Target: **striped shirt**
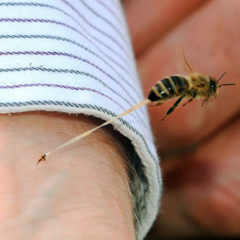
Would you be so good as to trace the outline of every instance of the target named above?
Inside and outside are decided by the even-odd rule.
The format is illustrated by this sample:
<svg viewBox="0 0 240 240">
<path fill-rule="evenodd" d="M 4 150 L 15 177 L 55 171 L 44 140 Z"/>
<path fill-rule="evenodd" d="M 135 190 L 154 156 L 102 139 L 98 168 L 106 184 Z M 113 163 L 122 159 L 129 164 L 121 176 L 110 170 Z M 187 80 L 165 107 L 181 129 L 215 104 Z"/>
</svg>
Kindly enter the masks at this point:
<svg viewBox="0 0 240 240">
<path fill-rule="evenodd" d="M 121 5 L 119 0 L 58 0 L 54 1 L 46 0 L 10 0 L 12 1 L 0 1 L 0 112 L 5 113 L 44 110 L 49 111 L 56 111 L 68 113 L 80 113 L 94 116 L 107 120 L 123 112 L 138 103 L 144 98 L 140 84 L 135 64 L 134 57 Z M 158 211 L 161 186 L 161 179 L 158 160 L 153 140 L 146 108 L 143 107 L 114 122 L 114 127 L 131 140 L 139 159 L 138 168 L 144 188 L 140 193 L 139 206 L 140 236 L 144 237 L 151 226 Z"/>
</svg>

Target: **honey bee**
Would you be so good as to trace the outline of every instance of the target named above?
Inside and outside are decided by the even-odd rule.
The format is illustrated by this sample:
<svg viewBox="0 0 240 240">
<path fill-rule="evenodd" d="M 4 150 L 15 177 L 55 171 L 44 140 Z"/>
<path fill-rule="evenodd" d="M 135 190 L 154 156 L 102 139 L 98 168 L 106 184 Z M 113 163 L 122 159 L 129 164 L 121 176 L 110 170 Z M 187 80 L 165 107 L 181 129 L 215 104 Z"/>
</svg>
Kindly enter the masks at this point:
<svg viewBox="0 0 240 240">
<path fill-rule="evenodd" d="M 172 98 L 178 97 L 172 106 L 168 110 L 164 116 L 163 115 L 162 121 L 176 109 L 176 108 L 183 99 L 188 99 L 188 101 L 182 105 L 184 106 L 196 99 L 203 99 L 202 106 L 211 99 L 216 99 L 218 95 L 219 89 L 220 87 L 225 86 L 235 85 L 235 83 L 227 83 L 219 84 L 220 81 L 226 73 L 225 71 L 218 79 L 214 77 L 194 72 L 192 68 L 188 62 L 185 56 L 184 51 L 183 53 L 184 60 L 185 66 L 185 70 L 190 74 L 187 76 L 181 75 L 177 75 L 166 77 L 155 84 L 150 91 L 148 98 L 153 103 L 153 106 L 159 105 Z"/>
<path fill-rule="evenodd" d="M 217 79 L 213 77 L 198 73 L 192 72 L 189 76 L 179 75 L 170 76 L 163 79 L 157 82 L 152 88 L 148 96 L 148 98 L 155 106 L 163 103 L 170 99 L 177 97 L 178 98 L 166 113 L 162 119 L 163 120 L 170 114 L 171 114 L 183 99 L 189 99 L 183 106 L 185 106 L 189 103 L 196 99 L 203 99 L 202 106 L 211 99 L 216 99 L 217 95 L 218 97 L 219 88 L 223 86 L 236 85 L 233 83 L 223 84 L 219 84 L 219 80 L 227 73 L 225 72 Z"/>
<path fill-rule="evenodd" d="M 81 134 L 73 138 L 52 150 L 52 151 L 46 153 L 41 156 L 37 163 L 44 161 L 53 153 L 72 144 L 89 135 L 94 132 L 100 128 L 105 126 L 124 116 L 141 107 L 150 103 L 154 106 L 162 104 L 168 100 L 177 97 L 177 99 L 174 103 L 169 109 L 166 113 L 162 119 L 163 120 L 176 109 L 176 108 L 183 99 L 188 99 L 188 101 L 182 105 L 185 106 L 191 102 L 195 99 L 203 99 L 202 106 L 211 99 L 216 99 L 217 95 L 218 97 L 219 88 L 223 86 L 235 85 L 235 83 L 218 84 L 219 82 L 226 73 L 225 71 L 218 79 L 213 77 L 198 73 L 194 72 L 189 64 L 186 59 L 184 54 L 184 59 L 186 65 L 190 71 L 188 76 L 181 75 L 177 75 L 166 77 L 156 83 L 152 88 L 149 93 L 148 97 L 143 100 L 139 103 L 129 109 L 121 114 L 114 117 L 100 125 Z"/>
</svg>

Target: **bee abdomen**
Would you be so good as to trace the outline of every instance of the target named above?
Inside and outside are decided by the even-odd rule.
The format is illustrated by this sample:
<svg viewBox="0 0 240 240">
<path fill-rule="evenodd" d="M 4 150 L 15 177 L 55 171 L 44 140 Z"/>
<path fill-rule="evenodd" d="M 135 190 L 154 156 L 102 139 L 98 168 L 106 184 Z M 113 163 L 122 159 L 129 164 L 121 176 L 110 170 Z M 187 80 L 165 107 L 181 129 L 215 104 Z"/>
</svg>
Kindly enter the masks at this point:
<svg viewBox="0 0 240 240">
<path fill-rule="evenodd" d="M 176 96 L 179 96 L 184 90 L 188 88 L 188 83 L 185 77 L 181 76 L 170 76 L 159 81 L 154 85 L 149 94 L 148 99 L 152 101 L 153 102 L 159 101 L 172 98 Z"/>
<path fill-rule="evenodd" d="M 172 76 L 170 77 L 173 82 L 174 82 L 176 89 L 178 93 L 178 95 L 179 95 L 185 91 L 189 89 L 190 85 L 189 87 L 189 83 L 186 77 L 182 76 Z"/>
</svg>

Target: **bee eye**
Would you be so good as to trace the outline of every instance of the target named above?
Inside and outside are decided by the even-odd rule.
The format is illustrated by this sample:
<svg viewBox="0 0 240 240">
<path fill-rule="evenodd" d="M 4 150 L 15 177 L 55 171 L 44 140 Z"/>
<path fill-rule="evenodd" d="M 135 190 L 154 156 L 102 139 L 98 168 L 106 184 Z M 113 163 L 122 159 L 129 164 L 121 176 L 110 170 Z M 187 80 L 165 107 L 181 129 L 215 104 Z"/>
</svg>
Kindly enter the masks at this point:
<svg viewBox="0 0 240 240">
<path fill-rule="evenodd" d="M 211 93 L 216 93 L 216 82 L 215 82 L 211 80 L 210 83 L 210 89 Z"/>
<path fill-rule="evenodd" d="M 215 93 L 216 92 L 216 88 L 213 84 L 211 87 L 211 91 Z"/>
</svg>

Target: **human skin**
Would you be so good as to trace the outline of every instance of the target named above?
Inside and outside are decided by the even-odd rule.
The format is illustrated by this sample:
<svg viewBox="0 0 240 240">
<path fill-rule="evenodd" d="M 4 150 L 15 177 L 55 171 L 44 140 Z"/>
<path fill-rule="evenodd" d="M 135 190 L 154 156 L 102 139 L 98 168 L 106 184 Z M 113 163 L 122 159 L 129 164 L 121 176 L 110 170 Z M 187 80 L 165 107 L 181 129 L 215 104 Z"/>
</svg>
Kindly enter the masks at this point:
<svg viewBox="0 0 240 240">
<path fill-rule="evenodd" d="M 162 122 L 161 118 L 173 103 L 173 101 L 169 101 L 158 107 L 150 107 L 149 111 L 159 153 L 162 158 L 161 166 L 163 171 L 163 178 L 164 186 L 161 210 L 150 239 L 162 236 L 204 236 L 213 234 L 220 235 L 240 235 L 240 163 L 239 159 L 240 153 L 239 143 L 240 135 L 240 121 L 239 117 L 240 101 L 240 70 L 239 66 L 240 56 L 240 30 L 238 24 L 240 20 L 240 2 L 236 0 L 229 1 L 221 0 L 196 0 L 192 1 L 184 0 L 124 0 L 124 7 L 138 63 L 138 68 L 146 96 L 156 81 L 166 76 L 177 74 L 187 74 L 184 70 L 184 60 L 182 51 L 184 51 L 187 59 L 194 71 L 218 78 L 224 71 L 228 72 L 220 83 L 236 83 L 236 86 L 222 87 L 216 100 L 210 102 L 203 107 L 199 101 L 195 101 L 184 107 L 180 106 Z"/>
<path fill-rule="evenodd" d="M 33 112 L 9 115 L 1 115 L 0 120 L 0 161 L 0 174 L 1 178 L 0 185 L 0 239 L 13 240 L 31 239 L 40 240 L 66 239 L 70 240 L 87 239 L 95 240 L 104 239 L 119 239 L 135 240 L 135 233 L 133 223 L 131 200 L 129 195 L 128 178 L 125 155 L 122 146 L 114 135 L 113 131 L 108 127 L 100 130 L 94 134 L 66 149 L 55 153 L 46 161 L 36 165 L 37 161 L 41 154 L 50 150 L 76 135 L 99 124 L 99 121 L 90 118 L 57 113 Z"/>
</svg>

